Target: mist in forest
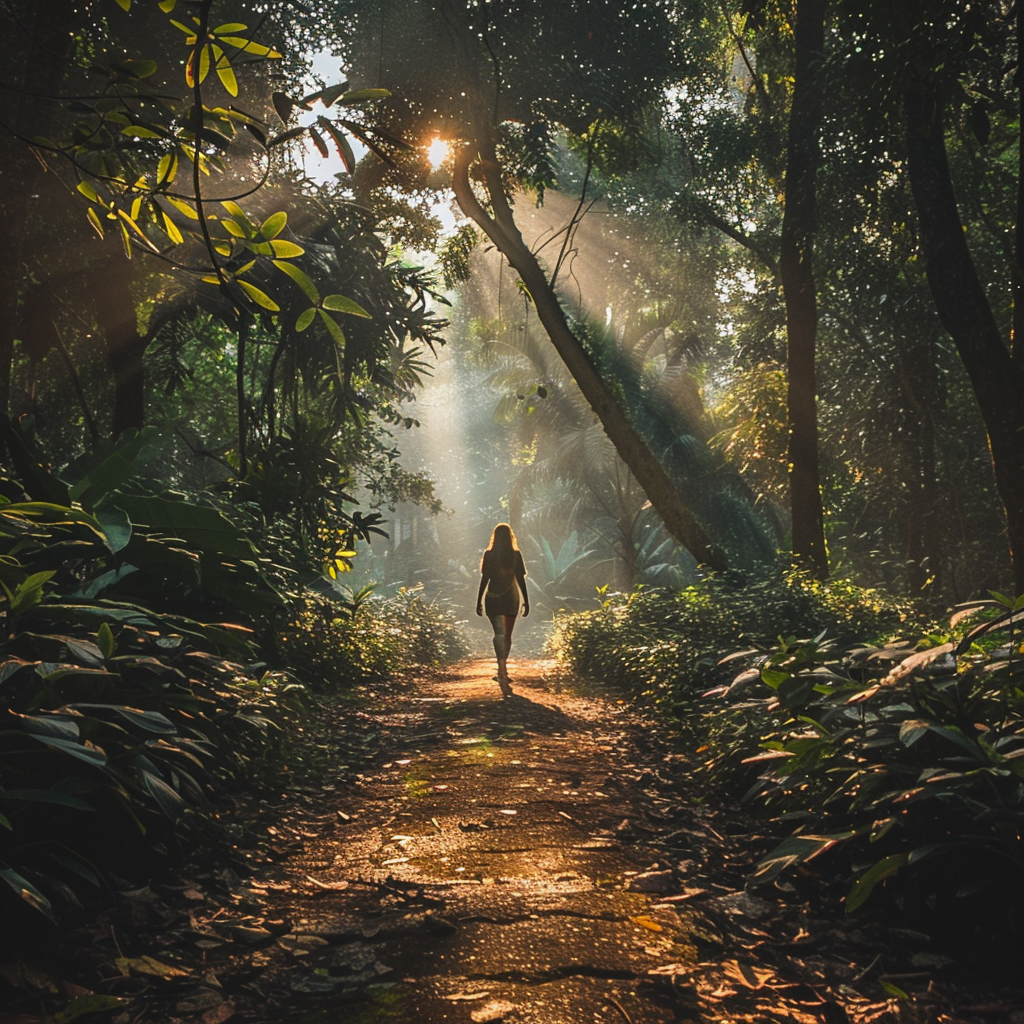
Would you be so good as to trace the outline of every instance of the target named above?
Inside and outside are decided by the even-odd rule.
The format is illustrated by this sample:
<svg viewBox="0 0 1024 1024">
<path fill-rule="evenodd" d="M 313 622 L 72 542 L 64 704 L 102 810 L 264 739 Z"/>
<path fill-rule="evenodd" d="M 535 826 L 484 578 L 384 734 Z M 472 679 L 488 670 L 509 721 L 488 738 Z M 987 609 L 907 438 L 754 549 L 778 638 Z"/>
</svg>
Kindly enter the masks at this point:
<svg viewBox="0 0 1024 1024">
<path fill-rule="evenodd" d="M 595 607 L 606 591 L 629 590 L 638 582 L 682 585 L 688 557 L 666 534 L 559 361 L 513 271 L 487 243 L 474 253 L 472 279 L 453 293 L 448 344 L 438 352 L 431 376 L 406 411 L 419 425 L 396 436 L 404 469 L 427 475 L 446 511 L 435 516 L 419 506 L 401 505 L 388 515 L 390 536 L 357 559 L 357 577 L 378 578 L 386 588 L 415 587 L 469 621 L 469 633 L 481 652 L 490 650 L 490 626 L 474 614 L 480 555 L 496 522 L 510 521 L 526 560 L 533 613 L 517 625 L 515 648 L 519 653 L 539 652 L 554 612 Z M 642 302 L 635 289 L 644 267 L 657 261 L 656 245 L 644 245 L 600 205 L 590 208 L 570 236 L 565 230 L 578 206 L 577 200 L 549 192 L 542 207 L 521 196 L 516 209 L 526 240 L 550 268 L 559 265 L 559 287 L 569 314 L 596 324 L 619 343 L 625 319 L 617 306 Z M 665 352 L 673 333 L 655 325 L 644 345 L 644 358 L 677 384 L 682 364 L 676 352 L 674 371 Z"/>
</svg>

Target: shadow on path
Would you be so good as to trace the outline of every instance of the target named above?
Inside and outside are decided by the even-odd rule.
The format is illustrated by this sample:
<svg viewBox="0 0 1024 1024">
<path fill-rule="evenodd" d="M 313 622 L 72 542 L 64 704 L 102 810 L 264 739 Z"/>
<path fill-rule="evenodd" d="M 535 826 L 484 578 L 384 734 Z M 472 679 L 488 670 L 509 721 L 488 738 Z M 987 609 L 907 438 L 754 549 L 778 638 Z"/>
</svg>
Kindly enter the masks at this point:
<svg viewBox="0 0 1024 1024">
<path fill-rule="evenodd" d="M 658 856 L 637 841 L 633 821 L 644 799 L 636 756 L 637 723 L 613 703 L 550 692 L 544 663 L 522 663 L 514 679 L 515 697 L 501 699 L 488 662 L 475 662 L 442 679 L 423 683 L 385 719 L 391 732 L 387 762 L 361 778 L 333 833 L 307 845 L 304 857 L 288 863 L 289 871 L 314 879 L 325 893 L 298 924 L 292 942 L 307 942 L 309 971 L 295 987 L 322 994 L 315 1004 L 296 1002 L 288 1021 L 478 1022 L 504 1020 L 526 1024 L 572 1024 L 617 1018 L 657 1024 L 677 1019 L 658 987 L 647 983 L 649 970 L 694 957 L 683 920 L 672 904 L 661 904 L 636 881 Z"/>
</svg>

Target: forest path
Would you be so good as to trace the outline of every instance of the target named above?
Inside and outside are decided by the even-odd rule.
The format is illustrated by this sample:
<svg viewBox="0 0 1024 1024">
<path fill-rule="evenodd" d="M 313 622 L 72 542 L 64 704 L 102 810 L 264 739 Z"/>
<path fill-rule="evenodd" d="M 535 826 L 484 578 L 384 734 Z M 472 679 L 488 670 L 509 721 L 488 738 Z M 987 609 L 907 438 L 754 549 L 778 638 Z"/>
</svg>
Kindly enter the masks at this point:
<svg viewBox="0 0 1024 1024">
<path fill-rule="evenodd" d="M 591 1024 L 596 1021 L 671 1022 L 677 1000 L 650 979 L 649 972 L 696 961 L 685 922 L 671 896 L 681 893 L 674 866 L 640 840 L 646 815 L 657 813 L 644 789 L 652 770 L 644 765 L 645 727 L 622 703 L 552 692 L 548 662 L 513 662 L 513 698 L 501 699 L 490 661 L 474 661 L 441 679 L 422 681 L 381 719 L 390 736 L 384 762 L 343 793 L 334 825 L 281 866 L 294 884 L 311 880 L 324 894 L 300 908 L 289 941 L 307 953 L 309 972 L 292 987 L 320 995 L 294 1002 L 281 1019 L 296 1021 L 476 1022 L 506 1020 L 520 1024 Z"/>
</svg>

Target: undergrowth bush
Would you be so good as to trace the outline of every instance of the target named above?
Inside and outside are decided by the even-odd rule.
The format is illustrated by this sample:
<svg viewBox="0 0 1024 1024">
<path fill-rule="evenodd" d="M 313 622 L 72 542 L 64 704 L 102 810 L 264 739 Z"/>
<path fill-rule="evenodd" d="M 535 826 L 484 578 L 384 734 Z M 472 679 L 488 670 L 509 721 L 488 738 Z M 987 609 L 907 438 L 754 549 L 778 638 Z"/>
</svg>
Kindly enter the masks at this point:
<svg viewBox="0 0 1024 1024">
<path fill-rule="evenodd" d="M 918 643 L 871 646 L 815 640 L 785 640 L 762 658 L 757 673 L 745 672 L 743 684 L 719 688 L 724 717 L 715 708 L 709 717 L 733 723 L 708 738 L 708 771 L 723 786 L 742 791 L 789 835 L 758 866 L 751 883 L 770 882 L 783 871 L 826 854 L 829 868 L 849 875 L 846 909 L 853 912 L 874 893 L 885 892 L 881 904 L 897 908 L 901 918 L 958 943 L 984 948 L 1024 934 L 1024 654 L 1019 628 L 1024 602 L 1001 598 L 974 608 L 984 619 L 960 637 L 930 634 Z"/>
<path fill-rule="evenodd" d="M 438 603 L 425 601 L 417 590 L 403 588 L 396 597 L 376 597 L 367 589 L 347 600 L 307 594 L 280 633 L 278 639 L 284 661 L 308 683 L 327 689 L 343 689 L 396 676 L 413 667 L 437 668 L 453 663 L 469 652 L 463 631 L 451 611 Z"/>
<path fill-rule="evenodd" d="M 826 629 L 835 637 L 887 637 L 911 626 L 914 616 L 910 605 L 873 590 L 866 590 L 844 581 L 821 583 L 798 573 L 777 573 L 740 584 L 725 577 L 712 577 L 679 591 L 640 589 L 630 594 L 611 594 L 596 610 L 559 617 L 547 646 L 566 667 L 584 679 L 601 681 L 629 696 L 682 717 L 694 708 L 695 700 L 714 683 L 720 658 L 744 644 L 763 649 L 783 635 L 814 635 Z"/>
</svg>

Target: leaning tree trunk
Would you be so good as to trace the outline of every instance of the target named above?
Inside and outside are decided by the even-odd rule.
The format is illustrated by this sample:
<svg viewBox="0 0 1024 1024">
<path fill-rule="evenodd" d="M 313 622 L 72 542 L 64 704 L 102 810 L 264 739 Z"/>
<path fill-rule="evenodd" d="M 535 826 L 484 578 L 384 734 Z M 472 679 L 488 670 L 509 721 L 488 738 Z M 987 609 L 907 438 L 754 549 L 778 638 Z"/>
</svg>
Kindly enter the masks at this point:
<svg viewBox="0 0 1024 1024">
<path fill-rule="evenodd" d="M 689 509 L 673 480 L 629 419 L 570 328 L 549 279 L 521 235 L 504 193 L 501 170 L 492 144 L 479 140 L 463 147 L 454 160 L 453 187 L 460 209 L 482 229 L 519 275 L 534 302 L 538 317 L 550 340 L 602 424 L 606 434 L 647 495 L 669 531 L 699 561 L 719 570 L 727 567 L 724 553 L 713 544 L 705 529 Z M 470 182 L 471 167 L 484 186 L 492 208 L 489 213 L 478 200 Z"/>
<path fill-rule="evenodd" d="M 817 318 L 816 292 L 812 261 L 815 224 L 815 192 L 820 153 L 818 137 L 822 106 L 814 65 L 823 58 L 825 0 L 798 0 L 796 11 L 794 88 L 789 122 L 784 216 L 781 231 L 779 270 L 785 300 L 787 335 L 789 447 L 789 475 L 792 524 L 792 546 L 794 561 L 821 579 L 828 577 L 828 561 L 825 546 L 819 472 L 815 366 Z"/>
<path fill-rule="evenodd" d="M 904 90 L 909 178 L 918 217 L 929 285 L 942 325 L 953 339 L 976 396 L 988 436 L 995 480 L 1006 515 L 1010 551 L 1017 593 L 1024 593 L 1024 370 L 1012 357 L 1004 341 L 972 259 L 959 214 L 946 151 L 941 101 L 932 83 L 914 77 Z"/>
</svg>

